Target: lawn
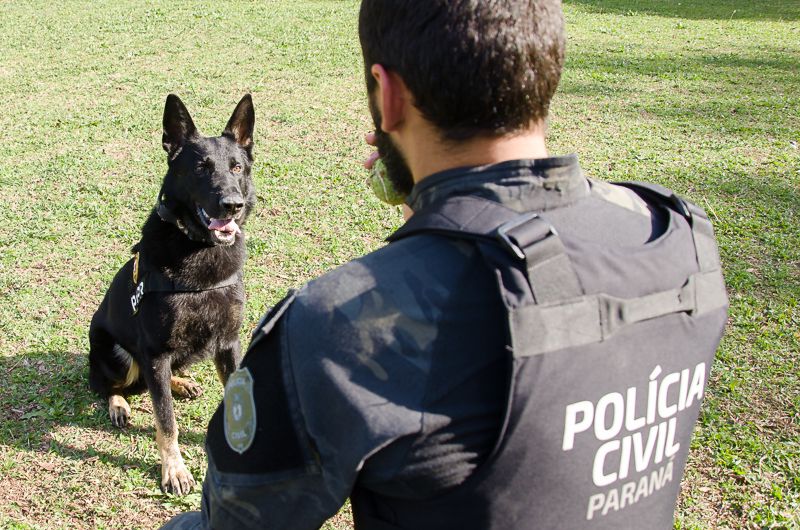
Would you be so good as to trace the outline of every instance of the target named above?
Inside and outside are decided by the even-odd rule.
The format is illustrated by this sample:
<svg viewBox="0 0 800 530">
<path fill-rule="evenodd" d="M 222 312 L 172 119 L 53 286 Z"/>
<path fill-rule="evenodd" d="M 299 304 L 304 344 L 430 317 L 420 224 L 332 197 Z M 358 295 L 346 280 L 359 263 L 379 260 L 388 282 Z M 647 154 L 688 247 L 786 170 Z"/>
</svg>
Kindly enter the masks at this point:
<svg viewBox="0 0 800 530">
<path fill-rule="evenodd" d="M 154 528 L 178 511 L 199 507 L 199 493 L 180 499 L 159 493 L 159 467 L 149 398 L 133 399 L 133 426 L 121 431 L 110 426 L 105 405 L 90 395 L 86 383 L 87 324 L 115 270 L 123 263 L 155 198 L 167 164 L 160 144 L 162 107 L 167 93 L 178 93 L 205 134 L 219 134 L 240 96 L 251 91 L 255 102 L 258 205 L 248 224 L 247 309 L 242 335 L 246 337 L 262 313 L 290 288 L 382 244 L 383 238 L 402 223 L 399 209 L 382 206 L 365 187 L 363 134 L 369 130 L 356 28 L 357 1 L 179 2 L 113 1 L 48 3 L 25 1 L 0 3 L 0 316 L 0 528 Z M 800 262 L 800 1 L 738 0 L 566 0 L 569 40 L 567 69 L 552 109 L 549 144 L 552 153 L 578 152 L 587 173 L 602 180 L 648 180 L 669 186 L 706 208 L 716 226 L 731 300 L 731 318 L 711 378 L 676 513 L 676 528 L 797 528 L 800 518 Z M 223 392 L 211 363 L 196 366 L 191 374 L 207 388 L 202 399 L 176 403 L 184 455 L 196 479 L 204 475 L 203 432 Z M 347 509 L 324 527 L 333 530 L 352 528 Z"/>
</svg>

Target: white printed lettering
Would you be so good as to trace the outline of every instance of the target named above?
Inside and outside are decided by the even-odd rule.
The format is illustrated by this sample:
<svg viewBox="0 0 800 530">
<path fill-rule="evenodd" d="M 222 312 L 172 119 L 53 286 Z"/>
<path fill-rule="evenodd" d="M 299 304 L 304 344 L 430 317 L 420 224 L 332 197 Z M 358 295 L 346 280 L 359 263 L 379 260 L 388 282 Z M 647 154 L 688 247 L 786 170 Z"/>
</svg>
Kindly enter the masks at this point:
<svg viewBox="0 0 800 530">
<path fill-rule="evenodd" d="M 593 480 L 595 485 L 599 487 L 610 485 L 617 480 L 617 473 L 613 473 L 606 475 L 604 473 L 605 461 L 606 457 L 610 452 L 619 450 L 620 444 L 619 440 L 613 440 L 602 445 L 595 455 L 593 470 Z"/>
<path fill-rule="evenodd" d="M 658 434 L 655 455 L 653 460 L 655 464 L 659 464 L 663 460 L 666 440 L 667 428 L 667 424 L 668 423 L 664 422 L 658 425 Z"/>
<path fill-rule="evenodd" d="M 670 386 L 679 381 L 680 375 L 677 371 L 666 376 L 662 381 L 659 389 L 658 402 L 658 413 L 661 418 L 665 419 L 670 417 L 677 413 L 677 404 L 667 405 L 667 400 Z"/>
<path fill-rule="evenodd" d="M 636 411 L 636 397 L 637 391 L 636 387 L 630 387 L 627 391 L 626 414 L 625 428 L 630 432 L 638 430 L 646 425 L 646 418 L 642 416 L 638 418 L 635 417 Z"/>
<path fill-rule="evenodd" d="M 605 495 L 601 493 L 590 496 L 586 519 L 591 521 L 594 516 L 594 513 L 604 505 L 604 501 Z"/>
<path fill-rule="evenodd" d="M 602 441 L 609 440 L 619 434 L 623 425 L 624 411 L 624 400 L 621 394 L 615 392 L 607 394 L 598 401 L 595 412 L 594 431 L 597 439 Z M 606 426 L 607 410 L 612 405 L 611 416 L 611 423 L 609 427 Z"/>
<path fill-rule="evenodd" d="M 673 481 L 673 463 L 671 459 L 667 464 L 652 472 L 644 475 L 637 480 L 628 482 L 619 487 L 595 494 L 590 497 L 587 507 L 586 520 L 592 520 L 602 508 L 600 515 L 606 516 L 610 511 L 618 511 L 641 501 L 657 492 Z"/>
<path fill-rule="evenodd" d="M 620 465 L 619 469 L 618 478 L 620 480 L 627 478 L 629 471 L 629 467 L 631 455 L 631 436 L 625 436 L 622 440 L 620 455 Z"/>
<path fill-rule="evenodd" d="M 647 424 L 651 424 L 655 422 L 658 382 L 657 377 L 660 375 L 662 370 L 658 364 L 651 373 L 649 378 L 650 380 L 648 387 L 647 416 Z"/>
<path fill-rule="evenodd" d="M 634 457 L 635 469 L 637 473 L 643 471 L 649 466 L 656 440 L 656 435 L 658 430 L 658 426 L 653 426 L 648 430 L 647 443 L 643 448 L 642 439 L 642 432 L 638 432 L 633 435 Z"/>
<path fill-rule="evenodd" d="M 680 447 L 680 443 L 675 443 L 675 438 L 677 426 L 677 418 L 674 417 L 669 420 L 668 425 L 667 444 L 666 442 L 665 455 L 667 457 L 672 457 L 679 451 Z"/>
<path fill-rule="evenodd" d="M 643 497 L 648 497 L 648 489 L 649 483 L 647 475 L 641 477 L 638 483 L 635 500 L 636 503 Z"/>
<path fill-rule="evenodd" d="M 664 467 L 662 467 L 657 470 L 652 471 L 650 475 L 650 481 L 649 485 L 648 496 L 653 494 L 653 493 L 661 488 L 663 484 L 664 471 Z"/>
<path fill-rule="evenodd" d="M 606 496 L 606 501 L 603 510 L 602 515 L 606 515 L 610 509 L 617 511 L 619 510 L 619 493 L 617 489 L 610 490 Z"/>
<path fill-rule="evenodd" d="M 624 508 L 625 506 L 630 505 L 634 503 L 634 494 L 636 487 L 636 482 L 632 481 L 624 484 L 621 490 L 621 499 L 620 508 Z"/>
<path fill-rule="evenodd" d="M 591 426 L 593 419 L 593 404 L 587 400 L 567 405 L 566 410 L 564 432 L 562 447 L 563 452 L 573 449 L 575 436 L 578 433 L 588 430 Z M 578 414 L 583 414 L 579 423 L 578 419 Z"/>
<path fill-rule="evenodd" d="M 688 393 L 686 407 L 691 406 L 695 398 L 699 400 L 702 399 L 705 381 L 705 363 L 701 363 L 696 366 Z"/>
<path fill-rule="evenodd" d="M 681 371 L 680 389 L 679 396 L 678 410 L 681 411 L 685 409 L 686 405 L 688 391 L 689 377 L 690 371 L 688 368 Z"/>
<path fill-rule="evenodd" d="M 695 367 L 666 373 L 659 364 L 654 367 L 647 380 L 636 386 L 627 387 L 624 392 L 608 392 L 597 399 L 580 401 L 567 405 L 565 409 L 562 451 L 573 450 L 580 437 L 582 451 L 596 446 L 591 473 L 594 487 L 608 489 L 591 495 L 588 500 L 586 516 L 587 521 L 628 507 L 653 494 L 674 480 L 674 458 L 681 450 L 683 439 L 677 421 L 684 421 L 679 413 L 703 398 L 706 379 L 706 363 L 699 363 Z M 632 475 L 639 478 L 627 480 Z"/>
</svg>

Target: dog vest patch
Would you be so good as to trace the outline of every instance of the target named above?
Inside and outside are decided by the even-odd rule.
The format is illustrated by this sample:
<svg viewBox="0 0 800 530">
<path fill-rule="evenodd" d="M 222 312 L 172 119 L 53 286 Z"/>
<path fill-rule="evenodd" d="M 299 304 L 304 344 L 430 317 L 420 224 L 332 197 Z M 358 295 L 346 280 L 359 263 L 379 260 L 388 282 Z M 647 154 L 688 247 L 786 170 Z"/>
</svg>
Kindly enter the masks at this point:
<svg viewBox="0 0 800 530">
<path fill-rule="evenodd" d="M 144 279 L 140 282 L 139 282 L 130 298 L 131 305 L 132 309 L 132 314 L 135 315 L 138 313 L 139 307 L 144 296 L 145 292 Z"/>
<path fill-rule="evenodd" d="M 226 440 L 231 449 L 241 454 L 250 448 L 254 439 L 257 425 L 255 404 L 253 396 L 253 378 L 248 368 L 241 368 L 231 375 L 226 385 L 224 399 L 224 430 Z"/>
</svg>

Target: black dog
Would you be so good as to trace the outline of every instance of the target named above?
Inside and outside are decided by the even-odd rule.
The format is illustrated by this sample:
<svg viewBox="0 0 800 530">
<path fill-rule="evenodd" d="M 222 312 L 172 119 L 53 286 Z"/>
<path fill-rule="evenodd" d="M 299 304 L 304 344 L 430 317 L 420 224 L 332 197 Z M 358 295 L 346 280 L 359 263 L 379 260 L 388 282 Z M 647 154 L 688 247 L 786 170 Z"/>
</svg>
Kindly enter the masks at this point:
<svg viewBox="0 0 800 530">
<path fill-rule="evenodd" d="M 191 491 L 195 481 L 183 462 L 177 442 L 178 433 L 171 393 L 185 397 L 197 397 L 202 391 L 198 384 L 172 374 L 197 361 L 212 357 L 223 385 L 242 358 L 238 333 L 243 318 L 244 296 L 242 273 L 246 250 L 241 229 L 256 200 L 251 177 L 254 112 L 251 95 L 243 96 L 220 137 L 201 137 L 182 101 L 175 95 L 167 96 L 163 121 L 163 146 L 168 154 L 168 170 L 156 205 L 143 226 L 141 240 L 133 247 L 134 257 L 116 275 L 90 325 L 89 386 L 108 401 L 110 420 L 119 428 L 127 425 L 131 411 L 125 397 L 148 390 L 153 401 L 158 444 L 162 465 L 161 489 L 180 495 Z"/>
</svg>

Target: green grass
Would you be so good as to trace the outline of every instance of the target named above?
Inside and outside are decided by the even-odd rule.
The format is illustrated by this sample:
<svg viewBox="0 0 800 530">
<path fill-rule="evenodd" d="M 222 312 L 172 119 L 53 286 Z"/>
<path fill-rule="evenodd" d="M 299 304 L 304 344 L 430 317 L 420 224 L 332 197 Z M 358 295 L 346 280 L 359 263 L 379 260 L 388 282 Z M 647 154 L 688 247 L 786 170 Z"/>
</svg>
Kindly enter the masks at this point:
<svg viewBox="0 0 800 530">
<path fill-rule="evenodd" d="M 0 377 L 0 528 L 152 528 L 179 511 L 198 507 L 198 494 L 181 499 L 161 495 L 157 488 L 159 468 L 148 398 L 134 400 L 133 426 L 123 432 L 110 427 L 104 405 L 95 401 L 86 386 L 87 324 L 113 274 L 124 261 L 153 202 L 166 166 L 159 136 L 164 97 L 178 92 L 203 132 L 218 135 L 243 92 L 253 93 L 257 115 L 255 179 L 260 199 L 248 225 L 246 336 L 262 313 L 288 289 L 375 247 L 401 222 L 399 210 L 382 206 L 368 193 L 359 161 L 369 152 L 360 139 L 369 128 L 356 28 L 357 1 L 182 2 L 153 2 L 0 3 Z M 800 527 L 800 383 L 796 366 L 800 339 L 800 1 L 574 0 L 566 2 L 569 37 L 568 61 L 561 88 L 551 110 L 550 145 L 552 153 L 578 152 L 588 174 L 605 180 L 649 180 L 670 186 L 707 209 L 715 222 L 732 302 L 730 319 L 695 436 L 676 518 L 678 528 Z M 201 364 L 191 372 L 207 389 L 201 400 L 177 402 L 182 448 L 196 479 L 204 475 L 204 429 L 222 393 L 211 364 Z M 346 510 L 326 527 L 339 530 L 351 527 Z"/>
</svg>

